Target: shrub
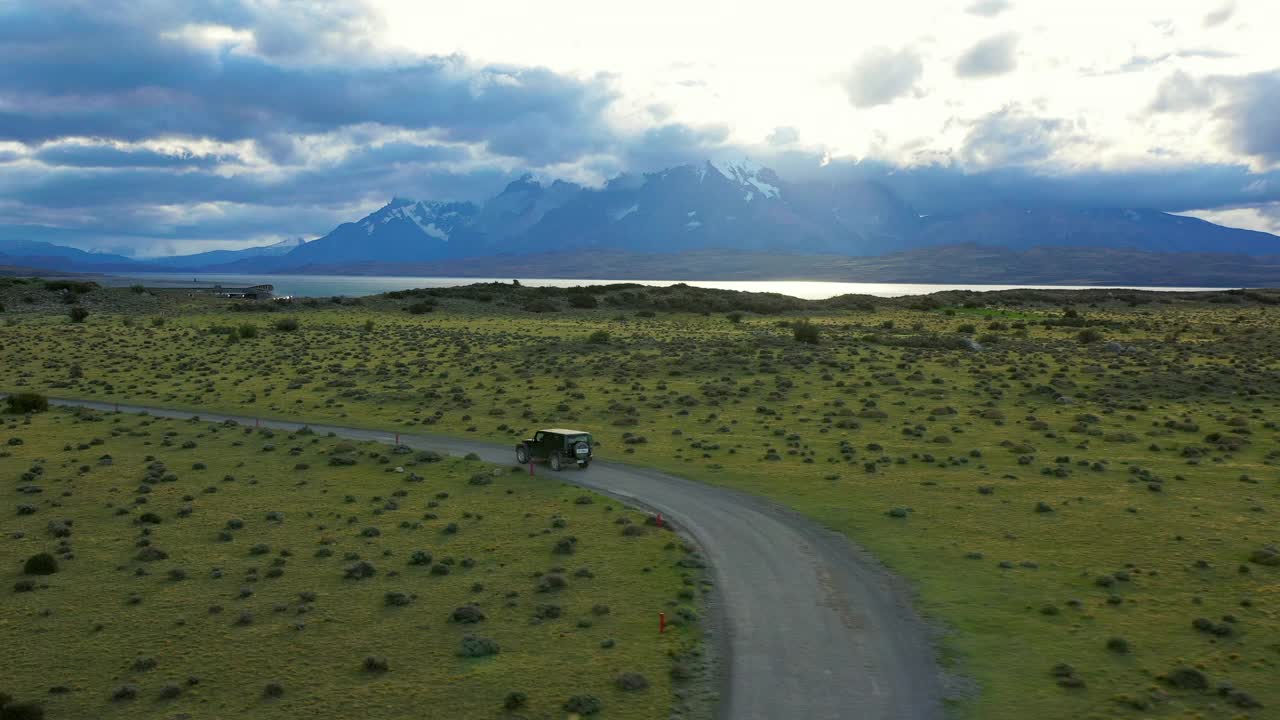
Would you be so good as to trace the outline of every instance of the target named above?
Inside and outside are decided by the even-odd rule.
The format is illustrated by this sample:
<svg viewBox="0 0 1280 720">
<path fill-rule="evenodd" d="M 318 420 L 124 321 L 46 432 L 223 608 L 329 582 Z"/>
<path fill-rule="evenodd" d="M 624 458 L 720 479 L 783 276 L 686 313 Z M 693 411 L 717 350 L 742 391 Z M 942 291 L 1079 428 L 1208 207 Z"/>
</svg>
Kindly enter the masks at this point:
<svg viewBox="0 0 1280 720">
<path fill-rule="evenodd" d="M 421 301 L 410 305 L 405 309 L 411 314 L 418 315 L 433 312 L 435 308 L 435 302 Z"/>
<path fill-rule="evenodd" d="M 28 558 L 24 565 L 24 574 L 31 575 L 50 575 L 58 572 L 58 564 L 56 559 L 51 553 L 39 553 Z"/>
<path fill-rule="evenodd" d="M 384 594 L 384 603 L 388 606 L 406 606 L 412 603 L 413 597 L 407 593 L 395 591 L 391 591 Z"/>
<path fill-rule="evenodd" d="M 389 671 L 389 664 L 385 657 L 371 655 L 364 658 L 363 667 L 366 672 L 375 672 L 380 673 Z"/>
<path fill-rule="evenodd" d="M 299 322 L 294 318 L 282 318 L 275 322 L 274 326 L 277 331 L 284 332 L 295 332 L 299 327 Z"/>
<path fill-rule="evenodd" d="M 585 292 L 583 293 L 572 293 L 568 295 L 568 301 L 570 306 L 574 308 L 585 309 L 592 309 L 598 307 L 599 303 L 595 296 Z"/>
<path fill-rule="evenodd" d="M 538 299 L 534 299 L 524 304 L 522 309 L 528 312 L 539 313 L 554 312 L 558 312 L 559 308 L 548 300 Z"/>
<path fill-rule="evenodd" d="M 451 621 L 464 624 L 474 624 L 484 620 L 486 616 L 476 605 L 465 605 L 456 608 L 451 615 Z"/>
<path fill-rule="evenodd" d="M 264 697 L 271 698 L 276 698 L 281 697 L 284 693 L 284 689 L 282 685 L 275 682 L 265 684 L 263 692 Z"/>
<path fill-rule="evenodd" d="M 1260 549 L 1253 551 L 1250 556 L 1250 561 L 1257 564 L 1268 566 L 1280 566 L 1280 549 L 1274 546 L 1267 546 Z"/>
<path fill-rule="evenodd" d="M 141 284 L 135 284 L 130 286 L 130 290 L 135 294 L 143 294 L 146 292 L 146 288 Z"/>
<path fill-rule="evenodd" d="M 1097 330 L 1092 328 L 1088 328 L 1081 331 L 1077 334 L 1078 341 L 1082 344 L 1089 344 L 1097 342 L 1102 339 L 1102 334 Z"/>
<path fill-rule="evenodd" d="M 563 707 L 566 712 L 575 713 L 586 716 L 598 713 L 602 707 L 601 701 L 594 696 L 588 695 L 575 695 L 568 699 L 565 703 Z"/>
<path fill-rule="evenodd" d="M 74 306 L 68 310 L 68 315 L 72 323 L 81 323 L 89 316 L 89 312 L 85 308 L 78 306 Z"/>
<path fill-rule="evenodd" d="M 744 316 L 742 312 L 734 311 L 727 314 L 726 318 L 730 323 L 735 324 L 740 324 Z"/>
<path fill-rule="evenodd" d="M 117 688 L 112 694 L 112 699 L 117 701 L 131 700 L 137 698 L 137 688 L 132 685 L 124 685 Z"/>
<path fill-rule="evenodd" d="M 616 678 L 615 683 L 619 690 L 628 691 L 637 691 L 649 688 L 649 682 L 644 675 L 637 673 L 623 673 Z"/>
<path fill-rule="evenodd" d="M 45 716 L 43 708 L 36 703 L 22 702 L 24 703 L 3 704 L 0 707 L 0 720 L 43 720 Z"/>
<path fill-rule="evenodd" d="M 48 400 L 45 396 L 35 393 L 25 392 L 11 395 L 6 398 L 7 412 L 17 414 L 22 414 L 48 411 Z"/>
<path fill-rule="evenodd" d="M 1202 690 L 1208 688 L 1208 679 L 1202 671 L 1189 667 L 1180 667 L 1168 673 L 1164 678 L 1165 682 L 1174 687 L 1179 689 Z"/>
<path fill-rule="evenodd" d="M 239 337 L 246 339 L 258 337 L 258 328 L 255 324 L 246 323 L 240 325 L 237 330 Z"/>
<path fill-rule="evenodd" d="M 370 563 L 366 561 L 358 561 L 347 567 L 344 572 L 344 577 L 357 580 L 372 577 L 376 574 L 376 568 Z"/>
<path fill-rule="evenodd" d="M 821 332 L 819 327 L 813 324 L 807 319 L 803 319 L 792 323 L 793 337 L 795 341 L 810 344 L 819 344 L 821 337 Z"/>
<path fill-rule="evenodd" d="M 492 639 L 473 636 L 466 636 L 461 641 L 460 646 L 459 655 L 465 657 L 485 657 L 495 655 L 500 652 L 500 647 L 498 643 Z"/>
<path fill-rule="evenodd" d="M 526 693 L 519 691 L 513 691 L 508 693 L 504 699 L 504 708 L 508 710 L 515 710 L 527 704 L 528 697 Z"/>
<path fill-rule="evenodd" d="M 611 334 L 605 330 L 598 330 L 588 335 L 588 342 L 595 344 L 607 344 L 611 338 Z"/>
<path fill-rule="evenodd" d="M 1121 637 L 1111 637 L 1106 644 L 1107 649 L 1118 654 L 1126 654 L 1130 652 L 1130 645 L 1128 641 Z"/>
</svg>

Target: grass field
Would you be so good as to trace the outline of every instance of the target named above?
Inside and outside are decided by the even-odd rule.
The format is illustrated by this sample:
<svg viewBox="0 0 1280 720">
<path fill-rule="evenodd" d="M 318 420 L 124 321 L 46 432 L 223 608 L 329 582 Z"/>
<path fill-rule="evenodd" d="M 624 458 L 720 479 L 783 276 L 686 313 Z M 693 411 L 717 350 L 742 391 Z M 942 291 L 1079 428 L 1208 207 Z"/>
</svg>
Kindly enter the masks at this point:
<svg viewBox="0 0 1280 720">
<path fill-rule="evenodd" d="M 1263 717 L 1280 705 L 1280 571 L 1273 548 L 1280 542 L 1280 330 L 1274 293 L 1143 294 L 1105 291 L 942 294 L 923 299 L 846 298 L 824 303 L 688 289 L 597 288 L 589 292 L 504 287 L 414 293 L 355 302 L 309 301 L 251 314 L 201 301 L 157 303 L 119 291 L 91 291 L 81 302 L 92 315 L 73 324 L 47 292 L 27 289 L 34 302 L 7 301 L 15 324 L 0 328 L 0 384 L 8 389 L 445 433 L 511 441 L 536 427 L 570 422 L 596 431 L 602 457 L 630 461 L 775 498 L 852 537 L 916 584 L 919 608 L 947 629 L 941 651 L 948 668 L 973 680 L 978 692 L 956 691 L 952 710 L 972 718 Z"/>
<path fill-rule="evenodd" d="M 601 718 L 665 718 L 673 705 L 673 662 L 696 668 L 700 585 L 694 572 L 674 565 L 687 552 L 675 535 L 645 525 L 645 516 L 551 479 L 462 459 L 394 452 L 389 445 L 132 415 L 54 410 L 25 420 L 11 415 L 0 428 L 0 473 L 6 480 L 5 537 L 0 549 L 7 598 L 0 606 L 0 646 L 6 647 L 2 689 L 20 702 L 39 702 L 51 718 L 222 717 L 446 717 L 469 718 L 563 717 L 574 696 L 595 698 Z M 23 573 L 28 557 L 51 553 L 59 570 L 49 575 Z M 665 636 L 655 632 L 659 610 L 677 622 Z M 524 693 L 526 701 L 506 712 L 508 694 Z M 634 689 L 618 687 L 624 674 Z"/>
</svg>

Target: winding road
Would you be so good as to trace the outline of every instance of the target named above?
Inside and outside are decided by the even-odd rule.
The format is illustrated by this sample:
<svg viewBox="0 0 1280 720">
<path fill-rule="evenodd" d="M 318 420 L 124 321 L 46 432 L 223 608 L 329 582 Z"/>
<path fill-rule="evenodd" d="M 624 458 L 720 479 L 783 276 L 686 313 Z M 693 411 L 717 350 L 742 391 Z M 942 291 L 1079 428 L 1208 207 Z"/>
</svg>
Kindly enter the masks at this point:
<svg viewBox="0 0 1280 720">
<path fill-rule="evenodd" d="M 721 687 L 720 717 L 730 720 L 930 720 L 942 718 L 942 682 L 926 624 L 913 613 L 905 585 L 842 535 L 826 530 L 791 510 L 754 496 L 627 465 L 596 460 L 587 471 L 567 470 L 554 477 L 662 513 L 701 546 L 719 591 L 715 605 Z M 431 435 L 399 434 L 401 444 L 455 454 L 477 453 L 485 461 L 508 464 L 514 461 L 513 446 Z M 252 417 L 87 401 L 50 399 L 52 404 L 180 418 L 256 423 Z M 393 433 L 309 423 L 261 420 L 261 426 L 292 431 L 303 426 L 357 440 L 391 441 Z"/>
</svg>

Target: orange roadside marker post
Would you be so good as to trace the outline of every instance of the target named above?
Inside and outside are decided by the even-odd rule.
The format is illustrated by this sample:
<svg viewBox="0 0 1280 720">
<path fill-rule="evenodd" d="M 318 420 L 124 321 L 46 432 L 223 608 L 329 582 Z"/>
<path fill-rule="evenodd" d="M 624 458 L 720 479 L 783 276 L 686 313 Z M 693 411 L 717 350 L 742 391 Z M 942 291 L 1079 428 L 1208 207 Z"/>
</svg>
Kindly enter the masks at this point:
<svg viewBox="0 0 1280 720">
<path fill-rule="evenodd" d="M 666 622 L 665 613 L 661 612 L 659 614 L 659 633 L 664 635 L 666 627 Z"/>
</svg>

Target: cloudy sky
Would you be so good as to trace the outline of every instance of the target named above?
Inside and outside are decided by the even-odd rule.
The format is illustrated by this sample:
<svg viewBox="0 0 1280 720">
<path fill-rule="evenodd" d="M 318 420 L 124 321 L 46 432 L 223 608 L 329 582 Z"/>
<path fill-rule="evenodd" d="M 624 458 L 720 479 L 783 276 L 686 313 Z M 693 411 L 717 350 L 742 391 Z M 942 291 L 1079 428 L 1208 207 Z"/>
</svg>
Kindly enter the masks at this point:
<svg viewBox="0 0 1280 720">
<path fill-rule="evenodd" d="M 1194 214 L 1228 224 L 1280 232 L 1280 9 L 1274 0 L 897 0 L 893 2 L 661 0 L 622 4 L 597 0 L 337 1 L 235 0 L 0 0 L 0 238 L 24 237 L 140 255 L 239 247 L 319 234 L 376 208 L 392 196 L 482 200 L 525 171 L 594 185 L 613 175 L 713 157 L 750 156 L 797 180 L 868 166 L 917 175 L 938 188 L 989 187 L 998 179 L 1008 202 L 1133 205 Z"/>
</svg>

